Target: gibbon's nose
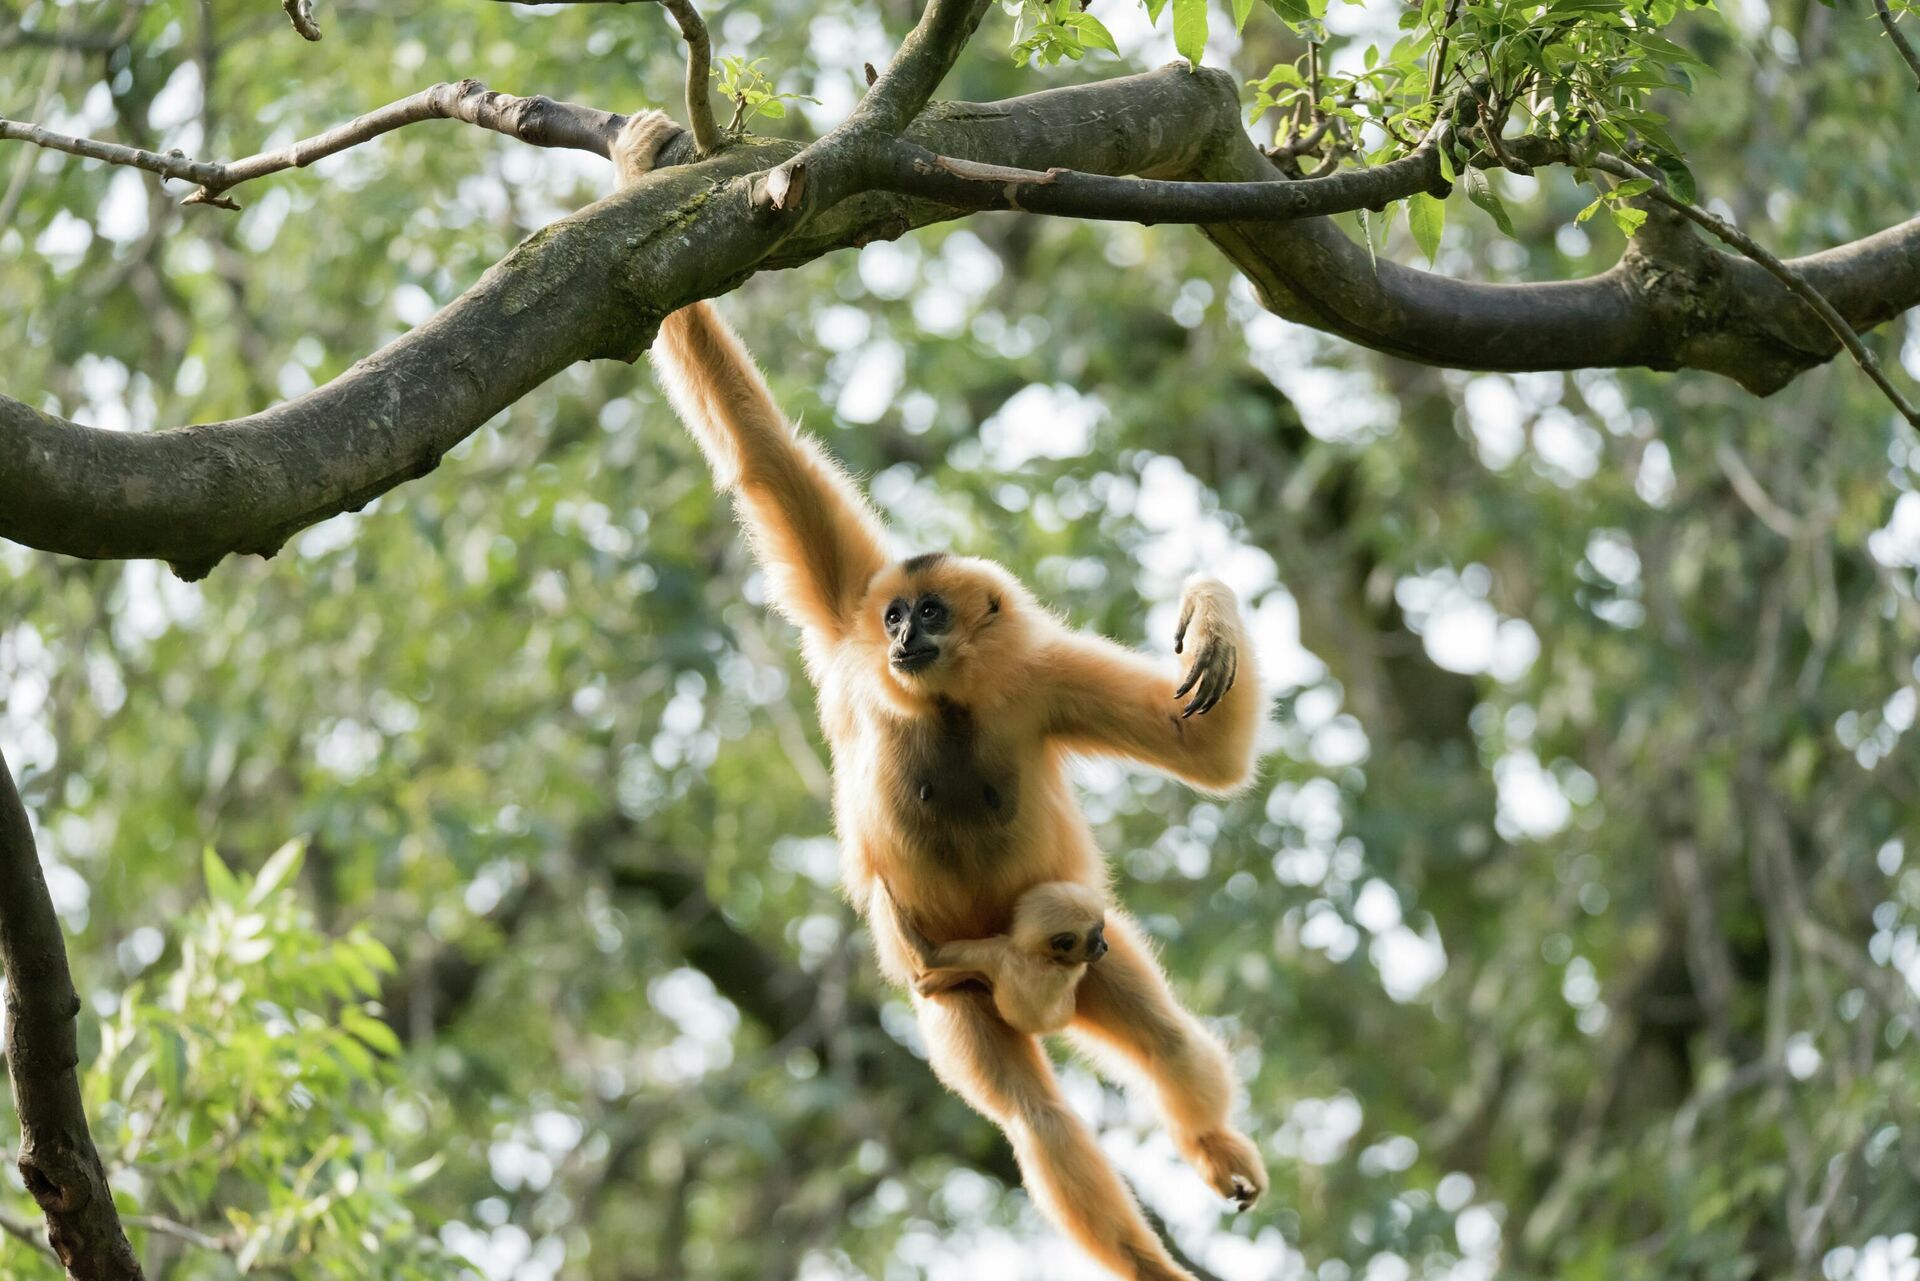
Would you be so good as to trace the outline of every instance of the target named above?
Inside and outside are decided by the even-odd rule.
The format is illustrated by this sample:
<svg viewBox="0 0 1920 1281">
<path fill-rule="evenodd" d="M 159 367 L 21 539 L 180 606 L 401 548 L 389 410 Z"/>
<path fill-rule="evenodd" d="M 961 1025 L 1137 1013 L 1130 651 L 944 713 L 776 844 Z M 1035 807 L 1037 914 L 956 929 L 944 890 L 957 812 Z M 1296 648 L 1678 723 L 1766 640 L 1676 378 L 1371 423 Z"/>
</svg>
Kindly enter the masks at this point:
<svg viewBox="0 0 1920 1281">
<path fill-rule="evenodd" d="M 939 646 L 921 642 L 917 644 L 910 642 L 893 647 L 890 656 L 890 661 L 895 668 L 907 672 L 918 671 L 933 662 L 939 655 Z"/>
<path fill-rule="evenodd" d="M 1088 936 L 1086 952 L 1088 961 L 1096 961 L 1108 953 L 1109 947 L 1104 937 L 1103 926 L 1090 932 Z"/>
</svg>

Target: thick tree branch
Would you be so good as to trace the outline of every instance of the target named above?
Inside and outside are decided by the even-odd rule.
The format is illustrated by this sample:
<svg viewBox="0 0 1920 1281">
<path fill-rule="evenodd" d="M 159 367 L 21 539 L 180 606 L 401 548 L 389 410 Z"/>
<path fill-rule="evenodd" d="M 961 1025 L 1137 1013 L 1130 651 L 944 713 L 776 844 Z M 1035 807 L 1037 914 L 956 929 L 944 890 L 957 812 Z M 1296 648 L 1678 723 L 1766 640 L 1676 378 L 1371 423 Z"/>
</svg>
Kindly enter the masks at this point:
<svg viewBox="0 0 1920 1281">
<path fill-rule="evenodd" d="M 22 1138 L 17 1164 L 27 1187 L 45 1214 L 49 1242 L 68 1274 L 77 1281 L 135 1281 L 143 1275 L 116 1214 L 104 1167 L 89 1134 L 78 1078 L 77 1018 L 82 1006 L 71 979 L 63 934 L 42 874 L 27 815 L 4 759 L 0 759 L 0 965 L 6 977 L 6 1056 Z"/>
<path fill-rule="evenodd" d="M 769 213 L 763 200 L 769 176 L 799 151 L 792 143 L 749 141 L 694 165 L 691 139 L 675 139 L 647 179 L 535 234 L 434 319 L 307 396 L 237 421 L 145 434 L 98 432 L 0 396 L 0 537 L 67 554 L 104 558 L 159 557 L 195 577 L 232 552 L 272 553 L 289 535 L 430 470 L 448 449 L 553 374 L 581 359 L 637 357 L 667 311 L 729 290 L 756 271 L 786 267 L 956 216 L 954 205 L 880 189 L 870 173 L 888 135 L 873 132 L 820 151 L 808 210 L 799 218 Z M 1536 284 L 1477 284 L 1377 260 L 1324 217 L 1288 221 L 1206 223 L 1201 230 L 1248 275 L 1265 305 L 1281 316 L 1420 363 L 1475 369 L 1530 370 L 1638 366 L 1713 370 L 1763 394 L 1831 357 L 1840 344 L 1764 267 L 1710 248 L 1681 226 L 1650 219 L 1616 267 L 1592 279 Z M 1016 169 L 1215 183 L 1271 182 L 1275 167 L 1244 134 L 1236 84 L 1228 74 L 1184 66 L 986 104 L 931 104 L 903 136 L 932 155 Z M 1920 303 L 1920 217 L 1849 245 L 1785 263 L 1860 331 Z M 595 112 L 602 121 L 576 144 L 596 151 L 621 117 Z"/>
<path fill-rule="evenodd" d="M 1658 175 L 1618 157 L 1602 153 L 1593 159 L 1592 166 L 1619 178 L 1647 180 L 1653 184 L 1646 195 L 1730 245 L 1763 268 L 1815 312 L 1900 413 L 1912 425 L 1920 428 L 1920 415 L 1888 378 L 1871 350 L 1865 346 L 1849 322 L 1820 291 L 1756 241 L 1729 222 L 1670 194 Z"/>
<path fill-rule="evenodd" d="M 884 72 L 879 73 L 846 121 L 790 159 L 773 168 L 751 191 L 756 208 L 797 220 L 797 210 L 825 211 L 872 183 L 868 172 L 880 158 L 872 143 L 901 134 L 922 112 L 977 28 L 993 0 L 929 0 L 920 19 Z"/>
<path fill-rule="evenodd" d="M 181 203 L 211 203 L 230 208 L 238 207 L 219 195 L 236 185 L 291 168 L 301 168 L 404 126 L 433 119 L 451 119 L 489 129 L 535 146 L 580 149 L 605 156 L 625 117 L 540 96 L 522 97 L 494 92 L 475 79 L 439 84 L 310 138 L 228 163 L 193 160 L 176 151 L 163 154 L 113 143 L 58 134 L 36 124 L 0 118 L 0 137 L 195 183 L 197 187 Z"/>
</svg>

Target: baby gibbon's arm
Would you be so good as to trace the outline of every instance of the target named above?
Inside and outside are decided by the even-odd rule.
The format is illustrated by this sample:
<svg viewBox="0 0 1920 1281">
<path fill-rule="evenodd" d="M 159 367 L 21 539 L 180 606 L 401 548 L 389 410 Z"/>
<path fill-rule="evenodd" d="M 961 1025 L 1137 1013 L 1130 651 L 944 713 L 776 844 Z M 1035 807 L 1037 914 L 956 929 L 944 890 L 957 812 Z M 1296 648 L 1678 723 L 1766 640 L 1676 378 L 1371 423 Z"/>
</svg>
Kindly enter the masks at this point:
<svg viewBox="0 0 1920 1281">
<path fill-rule="evenodd" d="M 1090 754 L 1123 756 L 1160 768 L 1203 790 L 1226 793 L 1246 782 L 1252 771 L 1256 736 L 1266 708 L 1251 645 L 1234 594 L 1217 580 L 1195 579 L 1183 595 L 1177 647 L 1184 657 L 1171 672 L 1164 662 L 1090 633 L 1063 632 L 1046 645 L 1034 666 L 1044 681 L 1047 734 L 1070 749 Z"/>
<path fill-rule="evenodd" d="M 772 603 L 802 627 L 838 640 L 872 577 L 886 562 L 884 530 L 847 475 L 809 439 L 798 435 L 779 410 L 749 354 L 711 305 L 702 301 L 666 317 L 652 351 L 654 362 L 675 408 L 705 451 L 720 489 L 733 491 L 757 559 L 767 571 Z"/>
</svg>

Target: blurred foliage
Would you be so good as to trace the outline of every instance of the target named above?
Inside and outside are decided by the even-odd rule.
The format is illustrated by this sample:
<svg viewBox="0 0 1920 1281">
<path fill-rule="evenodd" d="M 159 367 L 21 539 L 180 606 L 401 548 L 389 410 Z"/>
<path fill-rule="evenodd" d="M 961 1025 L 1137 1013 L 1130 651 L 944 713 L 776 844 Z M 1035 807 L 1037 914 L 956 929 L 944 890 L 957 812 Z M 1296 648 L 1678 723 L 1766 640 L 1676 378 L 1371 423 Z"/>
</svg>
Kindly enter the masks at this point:
<svg viewBox="0 0 1920 1281">
<path fill-rule="evenodd" d="M 1085 626 L 1164 647 L 1180 575 L 1205 564 L 1242 588 L 1280 665 L 1274 753 L 1256 789 L 1225 803 L 1119 769 L 1084 771 L 1088 812 L 1182 993 L 1232 1040 L 1276 1188 L 1257 1211 L 1230 1219 L 1174 1161 L 1146 1111 L 1069 1067 L 1072 1089 L 1188 1254 L 1220 1277 L 1911 1277 L 1920 1183 L 1920 769 L 1913 749 L 1920 446 L 1851 367 L 1823 367 L 1765 402 L 1705 375 L 1437 373 L 1360 352 L 1274 320 L 1196 233 L 990 215 L 751 281 L 726 304 L 793 410 L 864 476 L 907 542 L 995 555 Z M 91 565 L 0 547 L 0 739 L 19 775 L 73 950 L 96 1125 L 128 1213 L 173 1218 L 211 1243 L 137 1230 L 152 1277 L 231 1276 L 256 1238 L 255 1268 L 438 1270 L 455 1254 L 500 1277 L 1080 1276 L 1016 1191 L 999 1136 L 936 1087 L 837 892 L 821 748 L 790 636 L 766 616 L 724 504 L 643 370 L 575 368 L 513 406 L 419 482 L 193 586 L 150 564 Z M 243 213 L 180 208 L 144 176 L 23 149 L 0 152 L 0 340 L 7 392 L 103 425 L 143 428 L 234 415 L 327 379 L 448 300 L 526 233 L 605 190 L 605 164 L 436 123 L 242 191 Z M 0 103 L 73 133 L 226 157 L 308 134 L 442 78 L 626 109 L 679 100 L 678 39 L 655 7 L 323 3 L 324 42 L 306 45 L 263 0 L 153 0 L 122 43 L 77 51 L 0 39 Z M 1647 87 L 1686 149 L 1700 190 L 1783 255 L 1868 233 L 1911 212 L 1920 130 L 1901 65 L 1860 14 L 1787 1 L 1676 15 L 1666 35 L 1710 67 L 1689 97 Z M 755 128 L 816 132 L 836 122 L 915 16 L 907 0 L 708 5 L 718 56 L 767 59 L 763 92 L 808 95 Z M 1567 176 L 1492 174 L 1515 237 L 1468 216 L 1434 229 L 1437 269 L 1488 280 L 1555 279 L 1608 266 L 1623 240 Z M 1013 21 L 994 17 L 947 91 L 979 101 L 1174 57 L 1172 23 L 1107 0 L 1092 8 L 1124 54 L 1012 65 Z M 1307 55 L 1291 27 L 1216 12 L 1209 55 L 1252 82 Z M 1329 75 L 1391 65 L 1401 10 L 1335 5 L 1324 16 Z M 126 5 L 36 2 L 0 9 L 37 32 L 112 33 Z M 374 938 L 398 959 L 378 994 L 399 1058 L 364 1021 Z M 1887 363 L 1920 368 L 1920 336 L 1906 319 L 1874 336 Z M 0 1235 L 0 1275 L 45 1275 L 32 1247 Z M 1412 258 L 1409 230 L 1372 228 L 1381 253 Z M 8 1173 L 0 1209 L 25 1222 L 32 1205 Z M 248 908 L 248 876 L 287 879 Z"/>
</svg>

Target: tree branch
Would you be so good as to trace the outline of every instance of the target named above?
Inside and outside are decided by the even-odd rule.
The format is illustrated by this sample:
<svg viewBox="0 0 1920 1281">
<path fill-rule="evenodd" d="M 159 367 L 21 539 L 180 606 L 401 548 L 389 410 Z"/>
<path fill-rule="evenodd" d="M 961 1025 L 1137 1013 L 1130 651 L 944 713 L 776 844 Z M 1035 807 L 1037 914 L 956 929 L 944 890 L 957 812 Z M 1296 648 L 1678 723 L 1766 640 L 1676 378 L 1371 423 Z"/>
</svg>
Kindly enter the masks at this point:
<svg viewBox="0 0 1920 1281">
<path fill-rule="evenodd" d="M 282 0 L 282 7 L 295 31 L 308 41 L 316 42 L 322 39 L 322 32 L 313 18 L 312 0 Z"/>
<path fill-rule="evenodd" d="M 28 818 L 4 759 L 0 757 L 0 965 L 6 976 L 6 1056 L 22 1138 L 17 1164 L 26 1185 L 46 1217 L 49 1243 L 70 1277 L 80 1281 L 137 1281 L 143 1275 L 118 1219 L 102 1162 L 89 1134 L 78 1078 L 77 1017 L 82 1007 L 71 978 L 63 936 L 40 866 Z"/>
<path fill-rule="evenodd" d="M 688 52 L 685 93 L 688 121 L 693 133 L 698 155 L 703 158 L 719 151 L 725 146 L 725 136 L 712 112 L 709 85 L 711 74 L 711 42 L 707 27 L 690 0 L 495 0 L 495 2 L 525 5 L 544 4 L 606 4 L 659 3 L 670 13 L 687 46 Z"/>
<path fill-rule="evenodd" d="M 870 174 L 886 135 L 868 134 L 823 151 L 756 139 L 694 164 L 691 138 L 676 138 L 646 179 L 535 234 L 432 320 L 307 396 L 236 421 L 153 433 L 98 432 L 0 395 L 0 536 L 46 550 L 97 558 L 156 557 L 197 578 L 231 552 L 273 553 L 291 534 L 431 470 L 445 451 L 549 377 L 581 359 L 637 357 L 666 312 L 735 287 L 754 272 L 801 265 L 824 254 L 955 217 L 954 205 L 888 190 Z M 1534 370 L 1637 366 L 1712 370 L 1764 395 L 1839 349 L 1829 329 L 1761 265 L 1712 249 L 1664 214 L 1641 229 L 1615 268 L 1583 281 L 1483 285 L 1380 261 L 1328 219 L 1208 222 L 1201 229 L 1251 280 L 1263 304 L 1278 315 L 1420 363 L 1471 369 Z M 1271 182 L 1275 168 L 1244 133 L 1236 82 L 1227 73 L 1177 64 L 1152 72 L 986 104 L 944 103 L 927 108 L 903 136 L 933 156 L 1036 172 L 1062 166 L 1083 174 L 1214 183 Z M 1920 304 L 1920 217 L 1845 246 L 1785 263 L 1858 331 Z M 809 210 L 800 218 L 770 217 L 763 196 L 779 167 L 809 153 L 819 158 Z M 597 152 L 622 117 L 574 109 L 601 123 L 575 144 Z"/>
<path fill-rule="evenodd" d="M 711 46 L 707 28 L 690 0 L 662 0 L 682 35 L 688 51 L 685 92 L 688 121 L 693 134 L 698 156 L 711 156 L 725 146 L 725 138 L 713 114 L 709 89 Z"/>
<path fill-rule="evenodd" d="M 1920 54 L 1898 29 L 1893 15 L 1886 0 L 1874 0 L 1877 15 L 1887 35 L 1918 81 L 1920 81 Z"/>
<path fill-rule="evenodd" d="M 1129 221 L 1147 224 L 1293 220 L 1382 207 L 1412 194 L 1443 188 L 1435 130 L 1410 155 L 1385 164 L 1308 181 L 1184 182 L 1089 174 L 1057 167 L 1044 172 L 974 162 L 938 155 L 905 139 L 884 139 L 873 177 L 875 186 L 966 210 L 1014 210 L 1087 219 Z"/>
<path fill-rule="evenodd" d="M 30 142 L 39 146 L 197 184 L 181 204 L 207 203 L 230 209 L 239 207 L 219 194 L 235 186 L 283 170 L 303 167 L 407 125 L 434 119 L 451 119 L 489 129 L 535 146 L 579 149 L 605 156 L 625 117 L 540 96 L 524 98 L 492 91 L 476 79 L 440 83 L 315 136 L 275 150 L 224 163 L 193 160 L 176 151 L 163 154 L 118 144 L 59 134 L 33 123 L 0 119 L 0 138 Z"/>
<path fill-rule="evenodd" d="M 1593 159 L 1592 166 L 1617 177 L 1646 180 L 1653 184 L 1646 195 L 1729 244 L 1763 268 L 1815 312 L 1900 413 L 1912 425 L 1920 428 L 1920 414 L 1890 381 L 1871 350 L 1866 347 L 1845 317 L 1813 285 L 1733 224 L 1670 194 L 1658 174 L 1615 156 L 1603 153 Z"/>
<path fill-rule="evenodd" d="M 791 216 L 805 204 L 814 212 L 826 211 L 862 188 L 876 157 L 867 142 L 899 135 L 919 116 L 977 28 L 993 0 L 929 0 L 920 19 L 884 72 L 880 73 L 846 121 L 790 159 L 775 167 L 751 191 L 756 209 Z"/>
</svg>

